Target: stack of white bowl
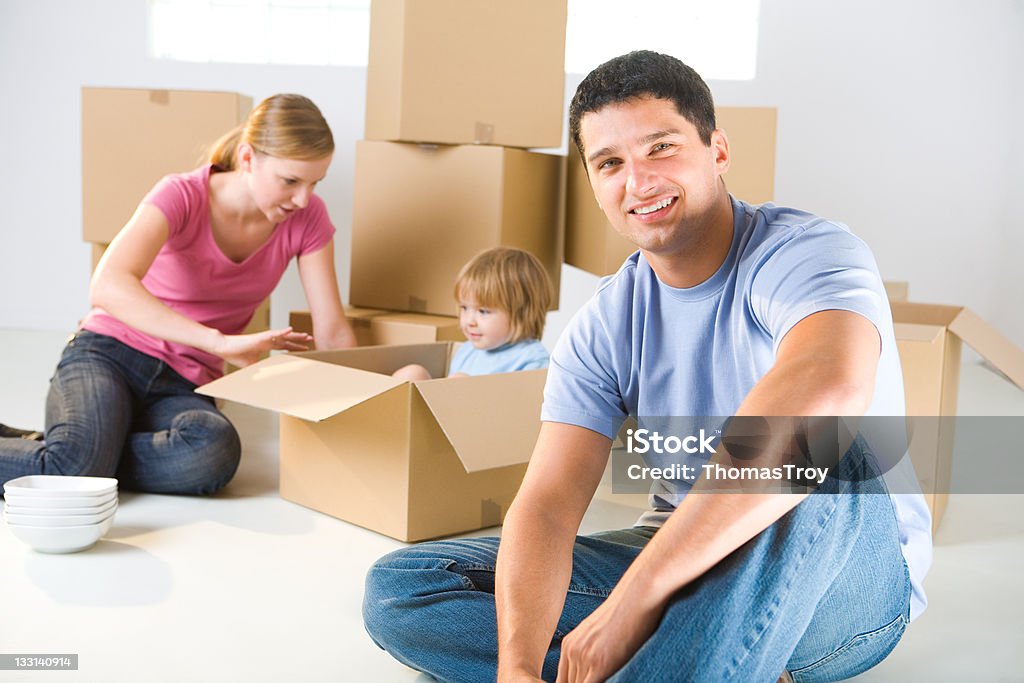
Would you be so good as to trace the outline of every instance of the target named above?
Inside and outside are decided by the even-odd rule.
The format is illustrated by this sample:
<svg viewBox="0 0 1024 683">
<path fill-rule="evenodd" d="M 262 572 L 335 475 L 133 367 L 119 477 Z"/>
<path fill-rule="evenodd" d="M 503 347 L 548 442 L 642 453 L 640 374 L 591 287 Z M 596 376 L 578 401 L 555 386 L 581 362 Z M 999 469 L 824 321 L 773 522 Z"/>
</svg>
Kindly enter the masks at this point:
<svg viewBox="0 0 1024 683">
<path fill-rule="evenodd" d="M 118 504 L 117 480 L 112 478 L 78 476 L 32 475 L 7 481 L 4 485 L 5 505 L 3 515 L 8 527 L 14 535 L 39 552 L 50 553 L 72 553 L 91 547 L 110 530 Z"/>
</svg>

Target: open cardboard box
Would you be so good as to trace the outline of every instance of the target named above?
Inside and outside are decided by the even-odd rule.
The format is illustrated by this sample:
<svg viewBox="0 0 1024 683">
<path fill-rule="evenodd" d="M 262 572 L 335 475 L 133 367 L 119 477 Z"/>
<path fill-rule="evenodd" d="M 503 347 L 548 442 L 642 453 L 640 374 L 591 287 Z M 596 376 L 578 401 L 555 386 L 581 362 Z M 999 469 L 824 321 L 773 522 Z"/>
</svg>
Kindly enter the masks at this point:
<svg viewBox="0 0 1024 683">
<path fill-rule="evenodd" d="M 280 412 L 280 493 L 283 498 L 403 541 L 417 541 L 500 524 L 520 485 L 540 428 L 540 412 L 546 369 L 451 379 L 444 376 L 457 343 L 441 342 L 427 344 L 373 347 L 276 355 L 197 389 L 199 393 Z M 389 373 L 409 363 L 423 364 L 438 379 L 415 382 L 394 379 Z"/>
<path fill-rule="evenodd" d="M 960 306 L 925 304 L 890 300 L 903 374 L 907 416 L 956 416 L 962 343 L 966 343 L 1019 387 L 1024 389 L 1024 353 L 971 310 Z M 947 503 L 951 482 L 954 437 L 952 420 L 918 421 L 910 445 L 911 458 L 933 517 L 933 532 L 937 529 Z"/>
</svg>

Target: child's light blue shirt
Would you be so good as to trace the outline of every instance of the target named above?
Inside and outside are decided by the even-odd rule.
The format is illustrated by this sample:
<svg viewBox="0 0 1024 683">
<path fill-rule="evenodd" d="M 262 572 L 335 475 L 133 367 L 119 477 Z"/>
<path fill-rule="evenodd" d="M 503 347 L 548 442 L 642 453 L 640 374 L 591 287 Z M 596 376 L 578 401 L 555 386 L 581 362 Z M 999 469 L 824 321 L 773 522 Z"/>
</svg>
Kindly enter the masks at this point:
<svg viewBox="0 0 1024 683">
<path fill-rule="evenodd" d="M 454 354 L 448 374 L 463 373 L 469 375 L 481 375 L 547 368 L 550 356 L 540 341 L 532 339 L 510 344 L 506 344 L 494 349 L 484 350 L 475 348 L 470 342 L 463 343 Z"/>
</svg>

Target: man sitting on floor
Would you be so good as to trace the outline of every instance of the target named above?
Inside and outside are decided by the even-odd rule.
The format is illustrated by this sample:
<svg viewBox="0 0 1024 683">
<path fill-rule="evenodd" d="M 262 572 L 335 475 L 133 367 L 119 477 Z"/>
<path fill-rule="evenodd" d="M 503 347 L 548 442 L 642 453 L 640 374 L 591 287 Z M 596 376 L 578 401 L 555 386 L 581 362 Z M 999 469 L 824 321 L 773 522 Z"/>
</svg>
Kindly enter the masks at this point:
<svg viewBox="0 0 1024 683">
<path fill-rule="evenodd" d="M 666 486 L 634 528 L 577 537 L 578 528 L 604 471 L 612 440 L 627 416 L 830 416 L 903 415 L 905 398 L 890 311 L 872 253 L 847 227 L 791 208 L 749 205 L 729 195 L 724 180 L 731 154 L 725 132 L 716 128 L 713 99 L 701 76 L 677 59 L 652 52 L 634 52 L 605 63 L 583 79 L 570 106 L 570 130 L 599 203 L 614 227 L 639 248 L 576 315 L 556 346 L 549 369 L 540 433 L 525 480 L 506 518 L 502 538 L 437 541 L 400 550 L 381 559 L 367 574 L 364 621 L 375 642 L 405 664 L 443 680 L 676 681 L 822 681 L 853 677 L 884 659 L 925 604 L 921 583 L 931 558 L 930 515 L 920 494 L 863 495 L 887 492 L 869 449 L 859 439 L 814 493 L 690 493 L 688 482 Z"/>
</svg>

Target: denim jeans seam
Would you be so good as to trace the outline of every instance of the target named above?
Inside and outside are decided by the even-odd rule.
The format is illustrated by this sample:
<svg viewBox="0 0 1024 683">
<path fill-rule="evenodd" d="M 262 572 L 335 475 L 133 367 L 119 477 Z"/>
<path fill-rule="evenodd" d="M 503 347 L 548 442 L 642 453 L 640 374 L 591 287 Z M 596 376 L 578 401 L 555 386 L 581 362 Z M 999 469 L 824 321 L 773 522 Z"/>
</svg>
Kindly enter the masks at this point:
<svg viewBox="0 0 1024 683">
<path fill-rule="evenodd" d="M 605 598 L 609 596 L 612 590 L 607 588 L 596 588 L 572 584 L 568 588 L 568 592 Z"/>
<path fill-rule="evenodd" d="M 798 676 L 812 672 L 817 669 L 830 663 L 840 656 L 853 651 L 871 643 L 879 637 L 889 635 L 899 627 L 906 628 L 909 620 L 902 611 L 899 615 L 888 623 L 877 629 L 856 635 L 831 653 L 820 659 L 806 666 L 790 670 L 791 675 Z"/>
<path fill-rule="evenodd" d="M 744 648 L 741 654 L 733 663 L 736 670 L 740 667 L 750 654 L 756 645 L 768 630 L 777 613 L 777 608 L 790 593 L 794 577 L 798 575 L 806 559 L 810 555 L 810 551 L 824 532 L 825 526 L 838 508 L 838 501 L 833 497 L 834 503 L 829 511 L 820 517 L 817 534 L 808 542 L 798 562 L 794 563 L 792 571 L 784 586 L 783 591 L 776 595 L 769 608 L 765 625 L 760 630 L 750 645 Z M 734 672 L 730 672 L 726 675 L 731 678 Z"/>
</svg>

